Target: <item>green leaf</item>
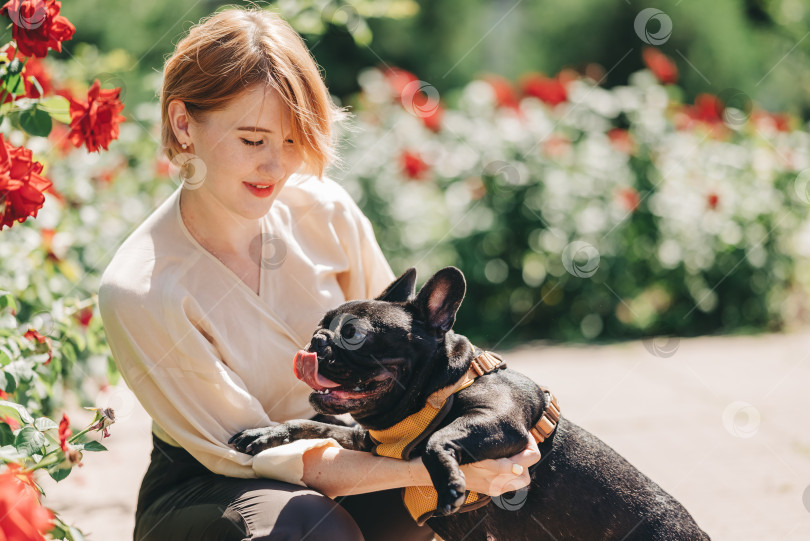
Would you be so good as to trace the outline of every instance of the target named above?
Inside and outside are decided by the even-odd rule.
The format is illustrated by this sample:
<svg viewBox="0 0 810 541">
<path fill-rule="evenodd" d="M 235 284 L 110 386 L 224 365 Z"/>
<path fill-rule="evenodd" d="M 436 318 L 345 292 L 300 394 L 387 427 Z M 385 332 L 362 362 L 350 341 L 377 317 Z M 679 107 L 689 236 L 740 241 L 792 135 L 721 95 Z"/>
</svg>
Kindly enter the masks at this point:
<svg viewBox="0 0 810 541">
<path fill-rule="evenodd" d="M 65 359 L 71 363 L 75 363 L 77 359 L 76 352 L 74 346 L 69 342 L 64 342 L 60 350 L 63 355 Z"/>
<path fill-rule="evenodd" d="M 72 526 L 69 526 L 69 533 L 70 537 L 67 538 L 67 541 L 86 541 L 81 531 L 76 528 Z"/>
<path fill-rule="evenodd" d="M 64 479 L 69 475 L 72 470 L 72 466 L 67 468 L 60 468 L 53 471 L 49 469 L 47 470 L 50 476 L 56 481 L 60 481 Z"/>
<path fill-rule="evenodd" d="M 41 433 L 31 426 L 25 426 L 18 433 L 14 444 L 20 452 L 28 456 L 42 450 L 43 446 L 47 445 L 47 440 Z"/>
<path fill-rule="evenodd" d="M 46 137 L 50 132 L 52 128 L 52 120 L 50 114 L 36 107 L 20 113 L 20 124 L 23 130 L 34 136 Z"/>
<path fill-rule="evenodd" d="M 83 450 L 92 452 L 105 451 L 108 449 L 99 442 L 95 441 L 90 441 L 83 444 Z"/>
<path fill-rule="evenodd" d="M 8 424 L 4 423 L 0 423 L 0 445 L 4 446 L 13 444 L 15 440 L 15 437 L 11 428 Z"/>
<path fill-rule="evenodd" d="M 68 534 L 66 527 L 64 528 L 59 524 L 55 524 L 49 533 L 52 539 L 61 540 L 65 539 Z"/>
<path fill-rule="evenodd" d="M 4 81 L 3 85 L 6 90 L 8 96 L 12 94 L 18 95 L 23 93 L 24 86 L 22 84 L 22 78 L 18 73 L 14 74 L 7 73 L 6 77 L 4 77 Z"/>
<path fill-rule="evenodd" d="M 40 100 L 38 107 L 49 114 L 53 119 L 66 124 L 71 124 L 70 111 L 70 103 L 64 96 L 53 96 Z"/>
<path fill-rule="evenodd" d="M 36 429 L 40 431 L 43 431 L 58 428 L 58 424 L 52 420 L 46 417 L 40 417 L 35 420 L 33 424 Z"/>
<path fill-rule="evenodd" d="M 12 393 L 16 390 L 17 384 L 17 380 L 14 374 L 10 372 L 3 370 L 2 373 L 3 377 L 0 380 L 0 386 L 5 393 Z M 2 356 L 5 355 L 1 350 L 0 352 L 0 363 L 5 365 L 5 361 L 3 361 Z"/>
<path fill-rule="evenodd" d="M 5 290 L 0 290 L 0 309 L 7 307 L 17 313 L 18 309 L 14 296 L 9 292 Z"/>
<path fill-rule="evenodd" d="M 33 423 L 34 419 L 24 406 L 16 403 L 8 401 L 0 401 L 0 414 L 5 415 L 13 415 L 18 420 L 25 424 L 29 424 Z"/>
<path fill-rule="evenodd" d="M 0 459 L 9 462 L 16 462 L 26 457 L 19 452 L 19 451 L 15 446 L 10 444 L 0 447 Z"/>
<path fill-rule="evenodd" d="M 13 127 L 18 130 L 22 130 L 20 123 L 20 116 L 21 112 L 17 110 L 13 110 L 8 113 L 7 117 L 8 117 Z"/>
</svg>

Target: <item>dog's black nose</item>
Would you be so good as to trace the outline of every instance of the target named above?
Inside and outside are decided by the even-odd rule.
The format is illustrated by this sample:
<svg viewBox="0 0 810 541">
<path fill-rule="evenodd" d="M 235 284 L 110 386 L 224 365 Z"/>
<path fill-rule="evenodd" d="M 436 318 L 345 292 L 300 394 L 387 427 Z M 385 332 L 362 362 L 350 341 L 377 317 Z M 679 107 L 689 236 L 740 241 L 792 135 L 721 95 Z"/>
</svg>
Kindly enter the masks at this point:
<svg viewBox="0 0 810 541">
<path fill-rule="evenodd" d="M 311 343 L 311 351 L 318 353 L 320 357 L 321 354 L 329 344 L 329 339 L 325 333 L 319 332 L 313 336 Z"/>
</svg>

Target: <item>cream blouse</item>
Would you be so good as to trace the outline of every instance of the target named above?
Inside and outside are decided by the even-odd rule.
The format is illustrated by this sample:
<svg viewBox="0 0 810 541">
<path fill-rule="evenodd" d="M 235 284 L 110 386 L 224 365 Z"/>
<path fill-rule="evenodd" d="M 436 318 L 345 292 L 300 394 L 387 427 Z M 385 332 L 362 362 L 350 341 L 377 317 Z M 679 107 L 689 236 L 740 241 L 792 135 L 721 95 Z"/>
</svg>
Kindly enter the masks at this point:
<svg viewBox="0 0 810 541">
<path fill-rule="evenodd" d="M 243 429 L 270 426 L 286 420 L 312 417 L 316 413 L 307 401 L 311 388 L 295 378 L 292 365 L 295 353 L 307 344 L 325 312 L 349 300 L 375 298 L 396 278 L 377 243 L 371 224 L 345 189 L 332 179 L 305 175 L 291 176 L 261 222 L 264 237 L 259 295 L 193 238 L 179 215 L 180 186 L 120 246 L 102 276 L 99 291 L 99 308 L 112 356 L 125 381 L 153 420 L 152 430 L 162 441 L 184 448 L 211 471 L 236 478 L 268 477 L 302 485 L 304 451 L 323 445 L 339 446 L 334 439 L 302 440 L 251 455 L 238 452 L 226 443 L 231 436 Z"/>
</svg>

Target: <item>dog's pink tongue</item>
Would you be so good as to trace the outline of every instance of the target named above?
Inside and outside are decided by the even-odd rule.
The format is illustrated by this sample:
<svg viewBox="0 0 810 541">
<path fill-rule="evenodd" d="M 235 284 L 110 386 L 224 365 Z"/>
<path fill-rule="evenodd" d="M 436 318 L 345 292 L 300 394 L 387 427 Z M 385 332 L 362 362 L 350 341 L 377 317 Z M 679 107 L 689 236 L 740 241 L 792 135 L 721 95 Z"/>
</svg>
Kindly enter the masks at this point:
<svg viewBox="0 0 810 541">
<path fill-rule="evenodd" d="M 339 387 L 341 385 L 322 376 L 318 372 L 318 361 L 317 354 L 303 350 L 299 350 L 296 354 L 294 362 L 294 372 L 296 377 L 307 384 L 314 389 L 318 390 L 322 389 Z"/>
</svg>

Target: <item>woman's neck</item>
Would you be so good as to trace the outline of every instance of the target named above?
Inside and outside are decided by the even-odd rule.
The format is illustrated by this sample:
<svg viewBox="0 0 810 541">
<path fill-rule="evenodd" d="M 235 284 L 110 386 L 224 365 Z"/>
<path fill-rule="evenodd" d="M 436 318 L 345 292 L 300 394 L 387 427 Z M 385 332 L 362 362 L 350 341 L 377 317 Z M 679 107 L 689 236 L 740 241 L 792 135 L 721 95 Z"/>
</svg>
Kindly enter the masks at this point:
<svg viewBox="0 0 810 541">
<path fill-rule="evenodd" d="M 251 220 L 235 215 L 222 207 L 215 199 L 208 197 L 200 190 L 192 190 L 182 189 L 180 196 L 180 206 L 181 216 L 188 230 L 202 246 L 219 258 L 238 259 L 248 259 L 251 255 L 251 245 L 261 233 L 261 224 L 259 220 Z"/>
</svg>

